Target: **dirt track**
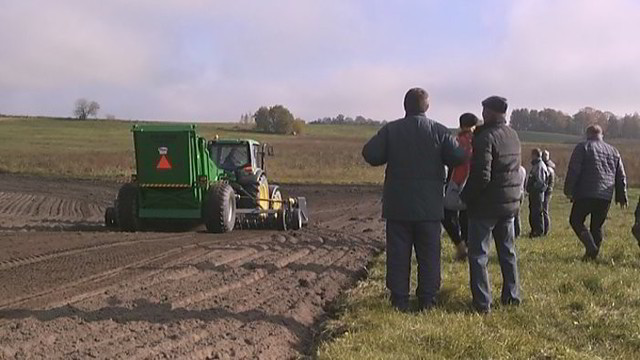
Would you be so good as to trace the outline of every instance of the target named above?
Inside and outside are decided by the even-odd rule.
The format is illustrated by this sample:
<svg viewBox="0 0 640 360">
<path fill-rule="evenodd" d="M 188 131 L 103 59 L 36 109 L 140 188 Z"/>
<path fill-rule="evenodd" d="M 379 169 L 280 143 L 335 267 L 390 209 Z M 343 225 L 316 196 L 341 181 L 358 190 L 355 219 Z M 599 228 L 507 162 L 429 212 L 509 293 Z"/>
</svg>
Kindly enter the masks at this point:
<svg viewBox="0 0 640 360">
<path fill-rule="evenodd" d="M 210 235 L 197 229 L 189 232 L 125 234 L 105 231 L 102 225 L 102 212 L 118 191 L 114 184 L 0 175 L 0 358 L 121 359 L 195 358 L 260 358 L 271 359 L 294 358 L 307 353 L 319 324 L 325 316 L 324 308 L 361 275 L 367 262 L 382 246 L 383 224 L 379 219 L 379 190 L 374 188 L 313 186 L 286 187 L 293 193 L 308 196 L 313 222 L 309 228 L 296 232 L 240 231 L 223 235 Z"/>
</svg>

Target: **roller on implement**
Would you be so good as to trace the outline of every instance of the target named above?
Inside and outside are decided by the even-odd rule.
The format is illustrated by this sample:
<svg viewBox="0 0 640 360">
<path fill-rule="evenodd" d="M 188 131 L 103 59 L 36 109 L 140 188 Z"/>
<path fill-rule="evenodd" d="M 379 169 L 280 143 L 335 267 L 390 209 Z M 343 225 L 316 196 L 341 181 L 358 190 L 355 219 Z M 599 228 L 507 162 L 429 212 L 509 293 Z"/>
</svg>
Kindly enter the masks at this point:
<svg viewBox="0 0 640 360">
<path fill-rule="evenodd" d="M 152 228 L 154 222 L 170 220 L 198 221 L 204 223 L 209 232 L 218 233 L 229 232 L 237 228 L 266 228 L 283 230 L 292 229 L 297 230 L 307 225 L 309 221 L 305 197 L 284 198 L 277 185 L 269 184 L 264 157 L 273 155 L 273 148 L 269 145 L 246 139 L 207 140 L 197 134 L 195 125 L 134 125 L 132 130 L 135 150 L 136 174 L 132 175 L 131 181 L 121 187 L 113 206 L 105 210 L 105 225 L 109 227 L 131 232 Z"/>
</svg>

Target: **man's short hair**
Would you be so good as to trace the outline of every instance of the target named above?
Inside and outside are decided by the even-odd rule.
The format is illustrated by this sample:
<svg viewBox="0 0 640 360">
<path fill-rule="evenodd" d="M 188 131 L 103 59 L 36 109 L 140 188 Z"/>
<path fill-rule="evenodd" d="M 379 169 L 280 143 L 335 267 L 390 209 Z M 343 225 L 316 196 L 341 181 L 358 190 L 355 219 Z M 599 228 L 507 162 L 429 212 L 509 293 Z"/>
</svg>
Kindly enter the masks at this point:
<svg viewBox="0 0 640 360">
<path fill-rule="evenodd" d="M 542 152 L 541 149 L 537 148 L 533 148 L 531 152 L 532 156 L 534 156 L 538 158 L 540 158 L 542 156 Z"/>
<path fill-rule="evenodd" d="M 404 109 L 408 115 L 415 115 L 425 113 L 428 109 L 429 105 L 428 100 L 428 93 L 424 89 L 420 88 L 411 88 L 406 94 L 404 100 Z"/>
<path fill-rule="evenodd" d="M 589 125 L 586 129 L 586 132 L 587 136 L 597 136 L 602 134 L 604 132 L 603 131 L 600 125 L 596 124 L 591 124 L 593 125 Z"/>
<path fill-rule="evenodd" d="M 470 128 L 477 125 L 479 121 L 478 117 L 472 113 L 465 113 L 460 116 L 459 121 L 460 127 L 465 128 Z"/>
<path fill-rule="evenodd" d="M 542 153 L 542 159 L 545 161 L 549 161 L 550 157 L 550 152 L 548 150 L 544 150 Z"/>
<path fill-rule="evenodd" d="M 497 96 L 490 96 L 482 102 L 482 106 L 500 114 L 506 114 L 507 108 L 508 108 L 507 99 L 503 97 Z"/>
</svg>

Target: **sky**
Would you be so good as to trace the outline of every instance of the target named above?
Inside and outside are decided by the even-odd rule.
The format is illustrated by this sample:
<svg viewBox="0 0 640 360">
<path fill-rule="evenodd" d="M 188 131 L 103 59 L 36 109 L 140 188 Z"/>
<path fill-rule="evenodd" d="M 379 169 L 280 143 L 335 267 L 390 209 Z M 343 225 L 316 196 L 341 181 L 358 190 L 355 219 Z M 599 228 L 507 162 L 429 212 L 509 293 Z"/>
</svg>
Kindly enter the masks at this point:
<svg viewBox="0 0 640 360">
<path fill-rule="evenodd" d="M 410 87 L 424 87 L 430 95 L 429 117 L 453 126 L 462 112 L 481 113 L 481 101 L 492 94 L 507 97 L 511 108 L 556 108 L 572 114 L 586 105 L 622 114 L 640 111 L 640 20 L 640 0 L 230 0 L 0 0 L 0 114 L 70 116 L 77 98 L 99 101 L 102 115 L 110 114 L 123 119 L 148 119 L 182 121 L 238 121 L 242 113 L 253 113 L 259 106 L 284 104 L 297 116 L 309 121 L 342 113 L 353 117 L 360 115 L 379 120 L 392 120 L 403 116 L 402 99 Z"/>
</svg>

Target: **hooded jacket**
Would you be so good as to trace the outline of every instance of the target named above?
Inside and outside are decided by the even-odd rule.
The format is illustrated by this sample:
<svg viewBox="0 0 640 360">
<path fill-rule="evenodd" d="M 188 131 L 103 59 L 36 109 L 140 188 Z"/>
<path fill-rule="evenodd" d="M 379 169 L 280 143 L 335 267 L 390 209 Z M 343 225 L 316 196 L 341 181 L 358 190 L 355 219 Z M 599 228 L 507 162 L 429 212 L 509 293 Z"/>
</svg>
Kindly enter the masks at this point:
<svg viewBox="0 0 640 360">
<path fill-rule="evenodd" d="M 423 114 L 408 115 L 404 118 L 386 124 L 364 146 L 362 154 L 366 162 L 374 166 L 386 165 L 383 195 L 383 217 L 389 220 L 404 221 L 439 221 L 444 217 L 443 200 L 445 177 L 445 165 L 452 168 L 462 164 L 466 158 L 464 151 L 446 127 L 428 118 Z"/>
</svg>

